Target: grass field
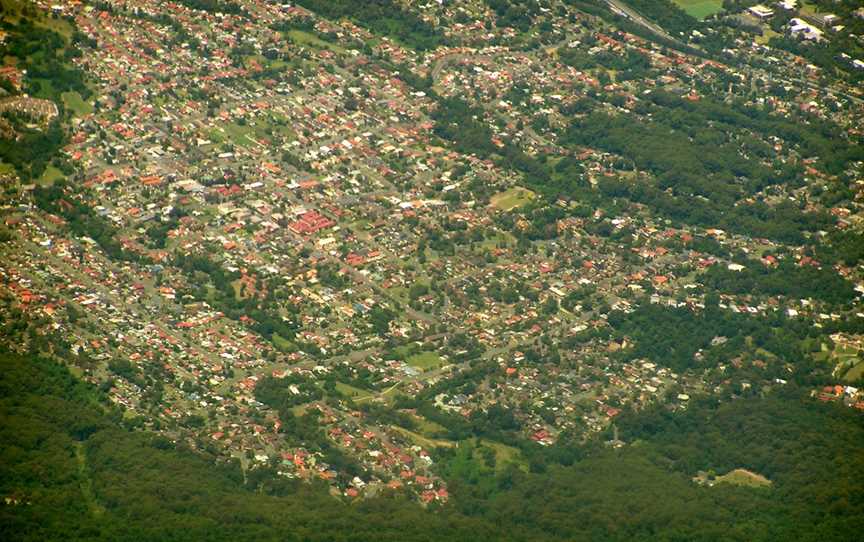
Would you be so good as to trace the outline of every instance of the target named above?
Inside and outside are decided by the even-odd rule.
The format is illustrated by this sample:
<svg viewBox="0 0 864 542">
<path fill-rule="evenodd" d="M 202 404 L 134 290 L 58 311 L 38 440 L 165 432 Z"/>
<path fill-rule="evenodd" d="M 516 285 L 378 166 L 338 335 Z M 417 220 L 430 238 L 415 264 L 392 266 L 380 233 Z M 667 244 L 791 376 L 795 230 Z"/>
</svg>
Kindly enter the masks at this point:
<svg viewBox="0 0 864 542">
<path fill-rule="evenodd" d="M 338 381 L 335 385 L 336 389 L 343 395 L 352 399 L 362 399 L 373 394 L 367 390 L 364 390 Z"/>
<path fill-rule="evenodd" d="M 426 448 L 430 449 L 438 447 L 446 447 L 448 448 L 456 446 L 455 442 L 447 440 L 435 439 L 431 439 L 398 426 L 393 425 L 389 427 L 395 431 L 398 432 L 407 437 L 415 443 Z"/>
<path fill-rule="evenodd" d="M 222 126 L 227 137 L 236 145 L 246 147 L 254 144 L 247 136 L 252 137 L 254 130 L 247 125 L 241 125 L 230 122 Z"/>
<path fill-rule="evenodd" d="M 814 360 L 833 364 L 834 368 L 833 372 L 834 376 L 839 377 L 842 375 L 843 380 L 847 382 L 855 382 L 864 375 L 864 362 L 858 361 L 859 352 L 856 348 L 838 345 L 833 349 L 829 349 L 827 345 L 823 343 L 820 346 L 820 351 L 812 354 Z"/>
<path fill-rule="evenodd" d="M 400 394 L 398 389 L 401 381 L 395 384 L 381 391 L 376 391 L 362 390 L 346 384 L 336 383 L 337 390 L 343 390 L 349 392 L 357 391 L 363 393 L 350 398 L 356 402 L 363 402 L 371 400 L 387 404 L 391 404 Z"/>
<path fill-rule="evenodd" d="M 857 349 L 848 347 L 838 346 L 834 349 L 832 357 L 835 359 L 837 369 L 835 371 L 844 369 L 848 367 L 843 377 L 846 382 L 854 382 L 864 375 L 864 362 L 860 362 L 858 357 L 859 353 Z"/>
<path fill-rule="evenodd" d="M 71 24 L 63 18 L 55 18 L 47 16 L 43 11 L 36 19 L 36 24 L 41 27 L 46 28 L 58 33 L 63 37 L 67 39 L 71 38 L 73 31 Z M 18 23 L 20 19 L 20 15 L 29 2 L 25 0 L 0 0 L 0 14 L 3 14 L 2 20 L 14 24 Z"/>
<path fill-rule="evenodd" d="M 96 516 L 100 516 L 105 513 L 105 508 L 98 502 L 93 491 L 92 482 L 87 465 L 86 450 L 83 443 L 75 442 L 75 453 L 82 496 L 92 515 Z"/>
<path fill-rule="evenodd" d="M 207 132 L 207 139 L 211 141 L 211 142 L 215 144 L 219 144 L 224 142 L 227 136 L 225 132 L 220 130 L 217 128 L 213 128 Z"/>
<path fill-rule="evenodd" d="M 93 109 L 91 105 L 83 100 L 80 94 L 74 90 L 70 92 L 65 92 L 61 94 L 65 107 L 73 112 L 75 116 L 83 116 L 92 113 Z"/>
<path fill-rule="evenodd" d="M 767 44 L 772 37 L 782 36 L 782 34 L 774 31 L 770 28 L 763 28 L 763 35 L 756 37 L 755 41 L 760 44 Z"/>
<path fill-rule="evenodd" d="M 243 283 L 242 279 L 238 279 L 230 283 L 233 291 L 235 299 L 242 300 L 248 297 L 247 293 L 244 289 L 241 294 L 242 283 Z"/>
<path fill-rule="evenodd" d="M 723 10 L 721 0 L 674 0 L 672 1 L 688 14 L 695 18 L 700 20 Z"/>
<path fill-rule="evenodd" d="M 287 35 L 299 45 L 312 47 L 320 49 L 325 48 L 329 49 L 335 52 L 344 52 L 344 50 L 340 47 L 325 41 L 313 34 L 305 31 L 295 29 L 288 31 Z"/>
<path fill-rule="evenodd" d="M 288 138 L 296 138 L 296 133 L 290 126 L 290 121 L 286 117 L 274 115 L 272 117 L 268 117 L 264 122 L 261 122 L 258 128 L 262 135 L 266 135 L 267 129 L 272 129 L 273 133 L 281 135 Z"/>
<path fill-rule="evenodd" d="M 435 367 L 439 367 L 442 363 L 442 359 L 435 352 L 420 352 L 422 353 L 415 354 L 409 357 L 405 360 L 408 365 L 423 370 Z"/>
<path fill-rule="evenodd" d="M 736 469 L 724 475 L 716 477 L 716 483 L 726 483 L 748 487 L 770 487 L 773 483 L 763 476 L 744 469 Z"/>
<path fill-rule="evenodd" d="M 38 90 L 32 93 L 33 97 L 50 100 L 54 100 L 58 94 L 51 80 L 46 78 L 34 78 L 31 80 L 38 86 Z"/>
<path fill-rule="evenodd" d="M 514 236 L 508 232 L 496 232 L 492 237 L 483 239 L 479 244 L 483 248 L 491 250 L 497 248 L 500 242 L 506 245 L 510 245 L 515 244 L 516 240 Z"/>
<path fill-rule="evenodd" d="M 51 185 L 55 182 L 64 178 L 63 173 L 58 169 L 52 165 L 48 165 L 39 180 L 39 183 L 45 185 Z"/>
<path fill-rule="evenodd" d="M 801 1 L 799 9 L 799 14 L 807 16 L 813 16 L 819 13 L 814 3 L 802 2 Z"/>
<path fill-rule="evenodd" d="M 481 439 L 479 445 L 490 448 L 495 451 L 496 466 L 496 470 L 501 470 L 509 464 L 514 463 L 522 470 L 527 470 L 527 465 L 523 459 L 521 453 L 517 448 L 493 441 Z"/>
<path fill-rule="evenodd" d="M 521 187 L 514 187 L 491 197 L 491 204 L 501 210 L 508 211 L 517 208 L 526 204 L 533 200 L 536 195 L 531 191 Z"/>
<path fill-rule="evenodd" d="M 446 433 L 447 429 L 443 426 L 435 422 L 429 420 L 421 416 L 418 415 L 414 417 L 417 424 L 418 431 L 428 438 L 434 438 L 439 435 Z"/>
<path fill-rule="evenodd" d="M 277 349 L 281 352 L 292 352 L 297 350 L 296 345 L 292 342 L 282 337 L 277 333 L 273 333 L 271 337 L 272 342 Z"/>
<path fill-rule="evenodd" d="M 847 382 L 856 382 L 864 376 L 864 362 L 859 362 L 847 371 L 843 378 Z"/>
</svg>

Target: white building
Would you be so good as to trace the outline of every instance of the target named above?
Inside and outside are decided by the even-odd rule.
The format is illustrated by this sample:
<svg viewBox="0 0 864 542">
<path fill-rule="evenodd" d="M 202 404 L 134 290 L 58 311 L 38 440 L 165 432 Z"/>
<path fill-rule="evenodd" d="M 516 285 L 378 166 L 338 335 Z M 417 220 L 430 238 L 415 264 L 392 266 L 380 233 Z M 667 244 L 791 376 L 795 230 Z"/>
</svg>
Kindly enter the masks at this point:
<svg viewBox="0 0 864 542">
<path fill-rule="evenodd" d="M 774 15 L 774 11 L 766 6 L 761 4 L 758 4 L 747 9 L 748 12 L 756 17 L 761 20 L 765 20 L 770 18 Z"/>
<path fill-rule="evenodd" d="M 803 39 L 815 41 L 820 41 L 823 35 L 823 31 L 811 24 L 799 18 L 794 18 L 790 20 L 788 28 L 791 35 Z"/>
</svg>

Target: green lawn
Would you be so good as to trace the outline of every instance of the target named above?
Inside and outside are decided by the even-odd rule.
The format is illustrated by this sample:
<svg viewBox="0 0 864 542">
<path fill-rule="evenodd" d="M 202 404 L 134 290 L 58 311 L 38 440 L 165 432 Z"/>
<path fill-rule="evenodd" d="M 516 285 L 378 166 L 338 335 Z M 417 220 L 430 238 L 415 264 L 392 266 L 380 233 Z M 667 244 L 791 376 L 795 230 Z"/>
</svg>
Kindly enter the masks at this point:
<svg viewBox="0 0 864 542">
<path fill-rule="evenodd" d="M 495 452 L 496 466 L 496 470 L 501 470 L 509 464 L 514 463 L 522 470 L 527 470 L 527 465 L 523 459 L 520 450 L 514 447 L 503 444 L 498 442 L 485 439 L 480 439 L 479 444 L 483 447 L 492 448 Z"/>
<path fill-rule="evenodd" d="M 409 357 L 405 360 L 407 364 L 413 367 L 424 370 L 435 367 L 439 367 L 442 363 L 442 359 L 435 352 L 420 352 Z"/>
<path fill-rule="evenodd" d="M 329 49 L 335 52 L 341 52 L 345 50 L 340 47 L 323 40 L 311 33 L 304 31 L 295 29 L 287 32 L 287 34 L 293 41 L 299 45 L 312 47 L 320 49 L 325 48 Z"/>
<path fill-rule="evenodd" d="M 223 142 L 227 136 L 225 132 L 221 131 L 217 128 L 213 128 L 207 132 L 207 139 L 214 143 L 214 144 L 218 144 Z"/>
<path fill-rule="evenodd" d="M 864 362 L 859 362 L 858 357 L 859 353 L 857 349 L 848 347 L 836 346 L 833 350 L 828 348 L 826 344 L 821 343 L 821 351 L 812 354 L 814 360 L 818 361 L 829 362 L 834 365 L 834 374 L 838 375 L 843 375 L 843 379 L 847 382 L 855 382 L 864 375 Z"/>
<path fill-rule="evenodd" d="M 92 486 L 92 481 L 87 464 L 86 450 L 82 442 L 75 442 L 75 450 L 76 462 L 78 467 L 77 472 L 80 483 L 82 496 L 89 509 L 91 514 L 98 517 L 105 513 L 105 508 L 99 503 L 94 494 Z"/>
<path fill-rule="evenodd" d="M 679 6 L 684 11 L 693 17 L 700 20 L 723 10 L 721 0 L 673 0 L 675 4 Z"/>
<path fill-rule="evenodd" d="M 491 200 L 492 205 L 502 210 L 507 211 L 517 208 L 526 204 L 533 200 L 536 195 L 531 191 L 521 187 L 513 187 L 492 197 Z"/>
<path fill-rule="evenodd" d="M 51 100 L 55 99 L 58 94 L 51 80 L 46 78 L 33 78 L 32 80 L 37 89 L 32 95 L 33 97 Z"/>
<path fill-rule="evenodd" d="M 415 443 L 428 449 L 440 447 L 453 447 L 457 444 L 451 440 L 431 439 L 416 433 L 395 425 L 390 425 L 391 429 L 402 434 L 407 437 Z"/>
<path fill-rule="evenodd" d="M 93 109 L 91 105 L 83 100 L 80 94 L 76 91 L 68 91 L 61 94 L 65 107 L 73 112 L 75 116 L 83 116 L 92 113 Z"/>
<path fill-rule="evenodd" d="M 247 136 L 253 137 L 254 130 L 247 125 L 241 125 L 229 122 L 223 125 L 224 131 L 226 135 L 235 145 L 247 147 L 253 144 L 253 143 Z"/>
<path fill-rule="evenodd" d="M 290 67 L 290 63 L 284 61 L 279 59 L 269 60 L 268 58 L 267 63 L 267 67 L 277 70 L 282 71 L 289 67 Z"/>
<path fill-rule="evenodd" d="M 247 290 L 242 288 L 243 281 L 242 279 L 238 279 L 230 283 L 236 300 L 242 300 L 248 298 L 251 293 Z M 281 336 L 280 339 L 285 340 L 281 338 Z"/>
<path fill-rule="evenodd" d="M 447 429 L 443 426 L 418 415 L 414 417 L 417 424 L 417 430 L 425 436 L 431 438 L 441 434 L 446 433 Z"/>
<path fill-rule="evenodd" d="M 338 391 L 345 396 L 352 399 L 361 399 L 373 395 L 368 390 L 364 390 L 341 382 L 336 382 L 335 386 Z"/>
<path fill-rule="evenodd" d="M 844 380 L 847 382 L 856 382 L 864 376 L 864 362 L 860 362 L 848 370 L 844 376 Z"/>
<path fill-rule="evenodd" d="M 48 16 L 40 18 L 38 25 L 46 28 L 58 33 L 67 40 L 71 39 L 73 32 L 73 27 L 69 22 L 62 18 L 56 18 Z"/>
<path fill-rule="evenodd" d="M 756 37 L 756 42 L 760 44 L 767 44 L 771 38 L 775 37 L 782 36 L 782 34 L 776 32 L 771 29 L 767 27 L 763 29 L 763 35 Z"/>
<path fill-rule="evenodd" d="M 297 350 L 296 345 L 292 342 L 282 337 L 277 333 L 272 333 L 271 340 L 274 346 L 281 352 L 293 352 Z"/>
<path fill-rule="evenodd" d="M 834 350 L 834 354 L 839 358 L 853 358 L 857 356 L 858 352 L 856 348 L 848 346 L 842 346 L 838 345 Z"/>
<path fill-rule="evenodd" d="M 280 115 L 274 115 L 259 122 L 258 130 L 261 136 L 269 137 L 266 131 L 271 128 L 275 136 L 277 134 L 290 139 L 296 138 L 296 133 L 290 126 L 290 120 Z"/>
<path fill-rule="evenodd" d="M 806 16 L 813 16 L 819 13 L 815 4 L 816 3 L 800 2 L 799 13 Z"/>
<path fill-rule="evenodd" d="M 748 471 L 744 469 L 736 469 L 724 475 L 716 477 L 716 483 L 725 483 L 748 487 L 770 487 L 773 483 L 763 476 L 759 474 Z"/>
<path fill-rule="evenodd" d="M 48 15 L 44 12 L 40 12 L 35 19 L 36 25 L 56 32 L 66 39 L 70 39 L 73 33 L 73 27 L 69 22 L 62 18 L 54 18 Z M 17 24 L 21 19 L 20 14 L 31 2 L 24 0 L 0 0 L 0 13 L 2 16 L 1 20 L 13 24 Z M 13 12 L 19 15 L 14 17 Z"/>
<path fill-rule="evenodd" d="M 508 232 L 495 232 L 495 235 L 480 242 L 479 246 L 485 249 L 491 250 L 497 248 L 498 244 L 503 242 L 506 245 L 510 245 L 516 242 L 515 238 Z"/>
<path fill-rule="evenodd" d="M 52 165 L 48 165 L 39 180 L 39 183 L 45 185 L 51 185 L 55 182 L 63 179 L 64 175 L 61 171 Z"/>
</svg>

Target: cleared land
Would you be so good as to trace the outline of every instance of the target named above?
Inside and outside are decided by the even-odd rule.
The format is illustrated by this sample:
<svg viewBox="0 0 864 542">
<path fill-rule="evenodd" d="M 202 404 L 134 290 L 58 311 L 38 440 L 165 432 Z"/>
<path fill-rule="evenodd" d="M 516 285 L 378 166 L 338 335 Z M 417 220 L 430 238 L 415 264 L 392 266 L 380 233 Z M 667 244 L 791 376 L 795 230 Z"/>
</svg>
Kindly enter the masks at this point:
<svg viewBox="0 0 864 542">
<path fill-rule="evenodd" d="M 65 177 L 63 173 L 58 169 L 52 165 L 48 165 L 45 170 L 39 181 L 41 184 L 50 185 L 57 181 L 61 180 Z"/>
<path fill-rule="evenodd" d="M 864 375 L 864 363 L 859 360 L 860 351 L 856 348 L 848 346 L 837 346 L 831 350 L 825 343 L 822 343 L 820 352 L 814 353 L 813 357 L 815 360 L 833 364 L 834 368 L 833 372 L 834 376 L 838 377 L 842 375 L 845 382 L 854 382 Z"/>
<path fill-rule="evenodd" d="M 424 436 L 430 438 L 435 438 L 439 435 L 447 433 L 447 429 L 443 426 L 435 422 L 429 420 L 421 416 L 418 415 L 414 417 L 417 424 L 418 431 Z"/>
<path fill-rule="evenodd" d="M 437 447 L 445 447 L 449 448 L 457 445 L 455 442 L 447 440 L 435 439 L 428 438 L 406 429 L 395 425 L 391 425 L 390 428 L 402 434 L 417 444 L 428 449 L 433 449 Z"/>
<path fill-rule="evenodd" d="M 495 453 L 496 465 L 496 470 L 502 470 L 510 464 L 516 464 L 521 470 L 527 470 L 527 463 L 522 457 L 520 450 L 514 447 L 506 445 L 502 443 L 485 439 L 480 439 L 479 445 L 493 449 Z"/>
<path fill-rule="evenodd" d="M 364 399 L 374 394 L 368 390 L 364 390 L 338 381 L 335 385 L 336 389 L 343 395 L 352 399 Z"/>
<path fill-rule="evenodd" d="M 83 100 L 80 94 L 76 91 L 68 91 L 61 94 L 65 107 L 73 112 L 75 116 L 83 116 L 92 113 L 93 109 L 91 105 Z"/>
<path fill-rule="evenodd" d="M 253 144 L 251 137 L 255 131 L 247 125 L 241 125 L 229 122 L 223 125 L 223 131 L 228 138 L 236 145 L 245 147 Z"/>
<path fill-rule="evenodd" d="M 864 375 L 864 362 L 859 362 L 848 370 L 843 378 L 847 382 L 856 382 L 861 379 Z"/>
<path fill-rule="evenodd" d="M 273 343 L 276 348 L 282 352 L 292 352 L 297 350 L 296 345 L 292 342 L 282 337 L 277 333 L 273 333 L 271 337 Z"/>
<path fill-rule="evenodd" d="M 329 49 L 335 52 L 341 52 L 345 50 L 340 47 L 327 42 L 312 33 L 301 30 L 294 29 L 287 32 L 287 35 L 299 45 L 303 46 L 303 45 L 321 49 Z"/>
<path fill-rule="evenodd" d="M 442 359 L 435 352 L 420 352 L 422 353 L 415 354 L 409 357 L 405 360 L 408 365 L 423 370 L 435 367 L 439 367 L 442 363 Z"/>
<path fill-rule="evenodd" d="M 767 27 L 763 29 L 763 35 L 756 37 L 756 42 L 760 44 L 767 44 L 771 38 L 776 37 L 782 36 L 782 34 L 776 32 L 771 29 Z"/>
<path fill-rule="evenodd" d="M 533 200 L 536 195 L 531 191 L 521 187 L 513 187 L 492 197 L 491 202 L 492 205 L 502 210 L 507 211 L 517 208 L 526 204 Z"/>
<path fill-rule="evenodd" d="M 684 11 L 693 17 L 700 20 L 723 10 L 721 0 L 673 0 L 675 4 L 679 6 Z"/>
<path fill-rule="evenodd" d="M 726 483 L 748 487 L 768 487 L 772 485 L 772 482 L 760 474 L 749 471 L 745 469 L 736 469 L 726 474 L 715 479 L 717 483 Z"/>
</svg>

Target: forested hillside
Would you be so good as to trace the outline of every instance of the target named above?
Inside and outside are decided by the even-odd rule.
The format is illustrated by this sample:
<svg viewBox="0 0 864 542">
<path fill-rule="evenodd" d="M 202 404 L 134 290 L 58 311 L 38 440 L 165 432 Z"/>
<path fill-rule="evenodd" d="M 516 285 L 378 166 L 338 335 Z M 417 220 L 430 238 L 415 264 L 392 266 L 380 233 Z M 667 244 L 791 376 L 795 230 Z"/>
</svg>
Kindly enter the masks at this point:
<svg viewBox="0 0 864 542">
<path fill-rule="evenodd" d="M 237 465 L 216 466 L 162 437 L 124 430 L 119 412 L 106 405 L 97 391 L 76 381 L 65 369 L 45 359 L 3 355 L 0 382 L 2 433 L 0 535 L 5 540 L 690 540 L 851 540 L 847 535 L 864 528 L 864 457 L 859 453 L 864 434 L 861 418 L 845 409 L 807 404 L 794 391 L 782 396 L 743 400 L 720 406 L 704 404 L 679 417 L 660 410 L 628 416 L 619 423 L 627 446 L 616 451 L 599 445 L 582 450 L 586 458 L 570 466 L 553 466 L 544 472 L 526 473 L 515 467 L 496 469 L 472 450 L 452 455 L 450 473 L 461 476 L 450 483 L 460 497 L 450 505 L 424 509 L 405 499 L 382 496 L 352 503 L 329 496 L 322 487 L 299 483 L 246 479 Z M 720 484 L 705 488 L 689 480 L 700 470 L 723 472 L 738 468 L 749 468 L 773 481 L 769 489 Z"/>
</svg>

